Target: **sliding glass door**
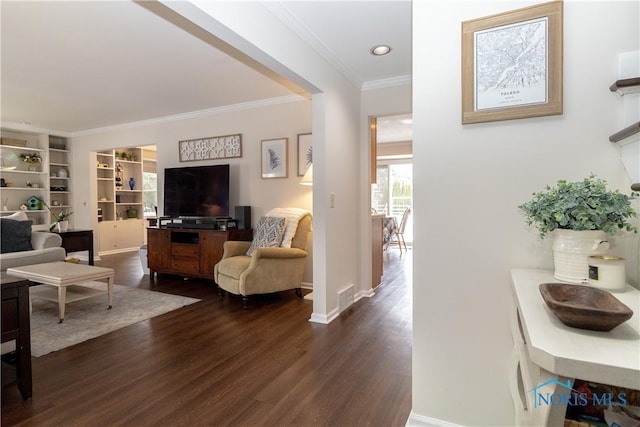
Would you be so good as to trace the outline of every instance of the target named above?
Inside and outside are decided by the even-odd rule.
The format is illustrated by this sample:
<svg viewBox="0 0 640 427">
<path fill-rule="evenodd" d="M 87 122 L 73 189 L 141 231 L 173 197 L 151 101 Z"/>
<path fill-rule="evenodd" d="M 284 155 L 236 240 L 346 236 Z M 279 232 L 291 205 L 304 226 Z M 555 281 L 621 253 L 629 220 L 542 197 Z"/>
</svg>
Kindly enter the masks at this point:
<svg viewBox="0 0 640 427">
<path fill-rule="evenodd" d="M 377 183 L 372 185 L 372 207 L 377 213 L 384 214 L 395 217 L 399 225 L 405 208 L 412 207 L 412 162 L 394 162 L 386 164 L 378 164 L 377 169 Z M 413 215 L 411 215 L 405 229 L 405 239 L 408 243 L 412 241 L 412 222 Z"/>
</svg>

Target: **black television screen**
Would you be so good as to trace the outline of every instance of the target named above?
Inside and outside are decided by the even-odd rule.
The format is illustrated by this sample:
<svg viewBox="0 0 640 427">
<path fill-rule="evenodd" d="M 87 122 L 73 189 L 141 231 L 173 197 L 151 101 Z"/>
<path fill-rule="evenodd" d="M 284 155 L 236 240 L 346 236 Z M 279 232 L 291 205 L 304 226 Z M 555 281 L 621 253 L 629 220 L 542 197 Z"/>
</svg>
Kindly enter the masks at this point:
<svg viewBox="0 0 640 427">
<path fill-rule="evenodd" d="M 164 176 L 164 215 L 175 217 L 207 217 L 212 218 L 229 216 L 229 164 L 224 165 L 214 165 L 194 167 L 166 168 Z"/>
</svg>

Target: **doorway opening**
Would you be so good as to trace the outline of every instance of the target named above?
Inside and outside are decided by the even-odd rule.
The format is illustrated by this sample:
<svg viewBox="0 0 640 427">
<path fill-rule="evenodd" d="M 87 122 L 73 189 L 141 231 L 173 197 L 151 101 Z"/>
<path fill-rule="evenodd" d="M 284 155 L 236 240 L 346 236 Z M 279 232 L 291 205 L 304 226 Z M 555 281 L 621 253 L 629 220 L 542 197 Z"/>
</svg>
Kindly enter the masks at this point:
<svg viewBox="0 0 640 427">
<path fill-rule="evenodd" d="M 371 204 L 372 212 L 385 215 L 390 218 L 394 218 L 396 224 L 400 225 L 405 209 L 413 207 L 413 164 L 412 155 L 413 133 L 413 123 L 411 114 L 376 117 L 375 146 L 375 182 L 371 187 Z M 404 238 L 408 246 L 412 244 L 413 238 L 413 215 L 409 215 L 404 231 Z"/>
</svg>

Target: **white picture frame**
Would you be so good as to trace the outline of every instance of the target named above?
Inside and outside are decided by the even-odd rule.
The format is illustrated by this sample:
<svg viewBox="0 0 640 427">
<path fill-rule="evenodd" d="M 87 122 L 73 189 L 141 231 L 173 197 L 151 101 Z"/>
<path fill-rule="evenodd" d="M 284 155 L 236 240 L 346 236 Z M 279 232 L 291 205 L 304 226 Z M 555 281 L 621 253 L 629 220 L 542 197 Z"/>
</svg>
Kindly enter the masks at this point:
<svg viewBox="0 0 640 427">
<path fill-rule="evenodd" d="M 288 138 L 279 138 L 277 139 L 261 140 L 261 177 L 264 179 L 279 178 L 288 178 Z"/>
</svg>

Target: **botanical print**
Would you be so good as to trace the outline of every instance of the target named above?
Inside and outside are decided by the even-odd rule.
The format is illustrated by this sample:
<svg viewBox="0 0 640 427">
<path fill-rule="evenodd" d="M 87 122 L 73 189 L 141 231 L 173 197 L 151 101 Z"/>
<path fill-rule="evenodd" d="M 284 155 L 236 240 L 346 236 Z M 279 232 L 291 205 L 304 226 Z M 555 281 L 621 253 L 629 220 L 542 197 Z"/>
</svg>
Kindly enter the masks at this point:
<svg viewBox="0 0 640 427">
<path fill-rule="evenodd" d="M 303 176 L 308 168 L 312 163 L 313 152 L 312 143 L 312 133 L 306 134 L 298 134 L 298 170 L 297 172 L 298 176 Z"/>
<path fill-rule="evenodd" d="M 280 160 L 276 152 L 272 149 L 268 149 L 270 170 L 278 169 L 277 168 L 281 165 Z"/>
<path fill-rule="evenodd" d="M 288 162 L 287 151 L 288 138 L 280 138 L 282 139 L 265 140 L 261 141 L 262 145 L 261 162 L 261 174 L 262 178 L 284 178 L 288 176 L 288 170 L 287 166 Z"/>
<path fill-rule="evenodd" d="M 306 158 L 306 161 L 305 166 L 309 166 L 312 162 L 312 147 L 309 147 L 307 150 L 305 160 Z"/>
</svg>

